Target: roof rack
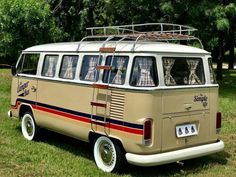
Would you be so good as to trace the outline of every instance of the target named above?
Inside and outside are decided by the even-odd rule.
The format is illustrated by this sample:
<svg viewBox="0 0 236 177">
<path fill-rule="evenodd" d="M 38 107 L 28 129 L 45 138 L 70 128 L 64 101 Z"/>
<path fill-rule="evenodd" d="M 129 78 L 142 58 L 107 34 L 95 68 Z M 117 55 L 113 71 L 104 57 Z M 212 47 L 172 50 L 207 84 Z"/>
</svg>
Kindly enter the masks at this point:
<svg viewBox="0 0 236 177">
<path fill-rule="evenodd" d="M 87 36 L 83 38 L 80 42 L 84 41 L 85 40 L 93 39 L 94 40 L 104 38 L 122 38 L 122 40 L 128 39 L 134 41 L 134 44 L 133 49 L 134 49 L 137 42 L 141 40 L 142 41 L 162 41 L 169 42 L 184 41 L 188 41 L 195 40 L 199 42 L 201 48 L 203 49 L 203 46 L 201 40 L 193 35 L 193 33 L 198 30 L 197 29 L 192 27 L 183 25 L 167 23 L 147 23 L 143 24 L 139 24 L 125 25 L 118 26 L 96 27 L 91 27 L 86 29 L 91 33 Z M 79 43 L 78 50 L 79 50 L 80 45 Z"/>
</svg>

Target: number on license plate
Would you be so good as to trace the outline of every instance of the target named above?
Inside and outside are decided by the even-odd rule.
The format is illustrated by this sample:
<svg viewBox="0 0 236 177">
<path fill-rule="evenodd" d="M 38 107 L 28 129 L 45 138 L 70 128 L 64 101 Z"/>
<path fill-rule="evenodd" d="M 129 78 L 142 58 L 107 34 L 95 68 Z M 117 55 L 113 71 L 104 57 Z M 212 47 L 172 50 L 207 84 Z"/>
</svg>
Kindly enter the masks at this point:
<svg viewBox="0 0 236 177">
<path fill-rule="evenodd" d="M 178 138 L 184 137 L 193 136 L 198 134 L 197 129 L 195 124 L 185 124 L 187 125 L 182 125 L 176 126 L 176 134 Z"/>
</svg>

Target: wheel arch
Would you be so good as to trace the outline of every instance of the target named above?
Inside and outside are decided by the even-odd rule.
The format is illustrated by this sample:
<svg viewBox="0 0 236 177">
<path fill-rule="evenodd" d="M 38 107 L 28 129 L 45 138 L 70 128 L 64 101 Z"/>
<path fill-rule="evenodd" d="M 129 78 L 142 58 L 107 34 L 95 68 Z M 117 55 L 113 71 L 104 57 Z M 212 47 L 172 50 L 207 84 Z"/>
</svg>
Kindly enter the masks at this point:
<svg viewBox="0 0 236 177">
<path fill-rule="evenodd" d="M 93 144 L 95 140 L 101 136 L 105 136 L 109 138 L 119 146 L 124 153 L 126 153 L 126 152 L 123 145 L 121 138 L 113 136 L 109 136 L 105 134 L 95 133 L 97 132 L 90 131 L 89 134 L 89 138 L 88 136 L 89 140 L 89 143 Z"/>
<path fill-rule="evenodd" d="M 29 112 L 31 112 L 33 115 L 34 117 L 34 112 L 32 106 L 28 104 L 23 104 L 25 103 L 21 104 L 19 111 L 19 119 L 21 120 L 24 114 L 24 113 Z"/>
</svg>

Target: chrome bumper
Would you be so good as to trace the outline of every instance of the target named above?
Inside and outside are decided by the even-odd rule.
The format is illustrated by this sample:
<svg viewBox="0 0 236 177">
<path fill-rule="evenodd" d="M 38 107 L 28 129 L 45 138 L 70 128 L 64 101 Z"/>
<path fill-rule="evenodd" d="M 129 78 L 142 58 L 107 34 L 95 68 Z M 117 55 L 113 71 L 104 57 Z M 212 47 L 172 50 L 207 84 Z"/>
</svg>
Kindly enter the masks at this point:
<svg viewBox="0 0 236 177">
<path fill-rule="evenodd" d="M 193 147 L 179 150 L 163 153 L 158 154 L 146 155 L 141 155 L 129 153 L 126 153 L 126 158 L 129 163 L 132 164 L 139 166 L 154 166 L 159 165 L 166 164 L 183 160 L 185 160 L 199 157 L 204 156 L 218 152 L 223 150 L 224 148 L 224 142 L 222 141 L 218 141 L 218 142 L 210 144 Z"/>
</svg>

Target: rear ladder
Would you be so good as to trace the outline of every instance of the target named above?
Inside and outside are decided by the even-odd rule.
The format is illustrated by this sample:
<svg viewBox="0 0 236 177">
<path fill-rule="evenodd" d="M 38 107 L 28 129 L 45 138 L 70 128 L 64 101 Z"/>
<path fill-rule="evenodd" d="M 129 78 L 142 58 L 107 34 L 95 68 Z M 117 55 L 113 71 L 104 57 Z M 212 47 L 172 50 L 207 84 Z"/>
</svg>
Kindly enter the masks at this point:
<svg viewBox="0 0 236 177">
<path fill-rule="evenodd" d="M 113 53 L 112 56 L 111 61 L 111 65 L 97 65 L 96 68 L 97 71 L 96 72 L 94 83 L 92 85 L 93 89 L 93 93 L 91 103 L 90 101 L 91 107 L 91 127 L 93 131 L 96 131 L 96 128 L 93 126 L 99 125 L 104 127 L 104 133 L 107 134 L 108 134 L 106 128 L 109 125 L 106 125 L 110 122 L 107 122 L 108 112 L 108 102 L 111 101 L 107 98 L 109 98 L 109 93 L 111 90 L 110 85 L 110 81 L 112 66 L 111 66 L 113 62 L 117 44 L 126 38 L 126 36 L 124 36 L 124 37 L 117 41 L 115 45 L 115 47 L 105 47 L 106 42 L 107 42 L 112 39 L 112 37 L 108 38 L 104 42 L 99 52 L 99 61 L 103 53 Z M 106 70 L 110 71 L 108 75 L 108 81 L 106 84 L 99 82 L 99 78 L 97 82 L 96 80 L 97 76 L 99 70 Z M 96 116 L 94 114 L 94 107 L 96 107 L 96 114 L 97 112 L 97 107 L 105 109 L 104 110 L 104 115 L 102 120 Z M 105 101 L 100 99 L 99 95 L 101 90 L 106 90 L 105 99 Z"/>
</svg>

